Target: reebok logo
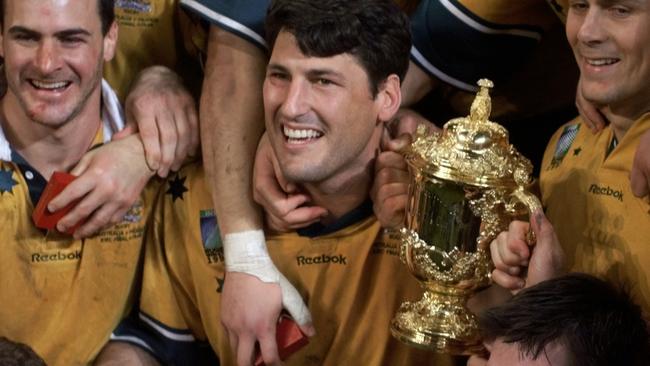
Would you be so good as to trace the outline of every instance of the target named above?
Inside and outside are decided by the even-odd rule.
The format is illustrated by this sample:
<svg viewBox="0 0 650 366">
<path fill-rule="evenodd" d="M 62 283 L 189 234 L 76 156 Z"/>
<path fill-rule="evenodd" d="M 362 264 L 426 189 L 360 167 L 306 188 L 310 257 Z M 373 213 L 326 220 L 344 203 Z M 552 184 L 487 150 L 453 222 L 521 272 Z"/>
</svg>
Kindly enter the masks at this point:
<svg viewBox="0 0 650 366">
<path fill-rule="evenodd" d="M 589 192 L 596 195 L 604 195 L 613 197 L 617 199 L 621 202 L 623 201 L 623 194 L 621 190 L 614 190 L 609 187 L 610 186 L 605 187 L 599 186 L 595 184 L 592 184 L 589 188 Z"/>
<path fill-rule="evenodd" d="M 69 261 L 77 261 L 81 259 L 81 250 L 76 250 L 75 252 L 71 252 L 67 253 L 63 252 L 51 253 L 32 253 L 31 258 L 32 263 L 39 262 L 46 262 Z"/>
<path fill-rule="evenodd" d="M 322 254 L 322 255 L 313 257 L 299 256 L 295 259 L 297 259 L 298 266 L 318 264 L 323 264 L 332 263 L 344 265 L 347 265 L 347 258 L 341 254 L 337 255 L 329 256 L 331 255 Z"/>
</svg>

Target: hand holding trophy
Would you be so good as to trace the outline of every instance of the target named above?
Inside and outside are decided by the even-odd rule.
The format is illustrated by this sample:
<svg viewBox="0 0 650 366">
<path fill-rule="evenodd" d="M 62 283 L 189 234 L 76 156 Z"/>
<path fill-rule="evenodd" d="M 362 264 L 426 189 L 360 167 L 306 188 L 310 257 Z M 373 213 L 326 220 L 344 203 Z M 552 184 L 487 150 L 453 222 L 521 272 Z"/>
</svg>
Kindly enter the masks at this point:
<svg viewBox="0 0 650 366">
<path fill-rule="evenodd" d="M 441 134 L 427 135 L 423 128 L 419 128 L 415 139 L 406 155 L 411 177 L 405 227 L 401 231 L 400 257 L 410 271 L 421 283 L 424 289 L 423 297 L 418 302 L 404 302 L 391 323 L 392 334 L 405 343 L 443 353 L 466 354 L 480 352 L 482 348 L 476 317 L 466 307 L 466 301 L 478 289 L 488 286 L 491 263 L 488 244 L 515 218 L 542 208 L 539 200 L 525 189 L 531 182 L 532 164 L 509 144 L 508 133 L 504 127 L 488 120 L 491 110 L 489 90 L 493 85 L 487 78 L 478 81 L 480 89 L 473 103 L 468 117 L 453 119 L 446 123 Z"/>
</svg>

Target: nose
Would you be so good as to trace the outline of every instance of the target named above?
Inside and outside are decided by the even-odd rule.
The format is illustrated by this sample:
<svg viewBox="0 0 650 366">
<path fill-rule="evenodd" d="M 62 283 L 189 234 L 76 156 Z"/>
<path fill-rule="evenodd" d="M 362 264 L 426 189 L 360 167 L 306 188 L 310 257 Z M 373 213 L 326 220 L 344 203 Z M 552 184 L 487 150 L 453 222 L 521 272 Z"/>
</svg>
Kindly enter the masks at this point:
<svg viewBox="0 0 650 366">
<path fill-rule="evenodd" d="M 588 45 L 592 45 L 600 43 L 606 40 L 607 34 L 604 25 L 605 19 L 602 18 L 601 10 L 591 6 L 584 16 L 578 31 L 577 36 L 578 40 L 583 43 Z"/>
<path fill-rule="evenodd" d="M 291 82 L 287 90 L 282 103 L 281 112 L 285 118 L 293 120 L 309 111 L 309 83 L 304 80 L 294 78 Z"/>
<path fill-rule="evenodd" d="M 61 54 L 54 44 L 54 42 L 49 40 L 43 40 L 39 45 L 35 55 L 34 64 L 36 66 L 37 70 L 44 74 L 50 73 L 56 70 L 60 67 Z"/>
</svg>

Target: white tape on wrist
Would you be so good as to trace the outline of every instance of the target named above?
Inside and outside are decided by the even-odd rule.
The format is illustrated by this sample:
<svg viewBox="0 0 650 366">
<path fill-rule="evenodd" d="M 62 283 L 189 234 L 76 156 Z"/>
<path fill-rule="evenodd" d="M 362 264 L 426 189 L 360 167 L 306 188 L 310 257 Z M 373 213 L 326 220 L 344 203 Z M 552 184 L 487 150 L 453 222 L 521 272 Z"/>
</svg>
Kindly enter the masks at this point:
<svg viewBox="0 0 650 366">
<path fill-rule="evenodd" d="M 281 274 L 273 263 L 267 251 L 264 233 L 262 230 L 248 231 L 233 233 L 225 235 L 223 242 L 226 271 L 231 272 L 242 272 L 256 277 L 264 282 L 279 284 L 282 292 L 282 300 L 283 306 L 291 315 L 297 323 L 303 325 L 311 322 L 311 316 L 299 293 L 291 283 Z"/>
<path fill-rule="evenodd" d="M 226 271 L 233 272 L 243 272 L 255 276 L 264 282 L 279 283 L 280 273 L 274 265 L 267 251 L 264 234 L 262 230 L 253 230 L 227 234 L 224 238 L 224 251 Z"/>
</svg>

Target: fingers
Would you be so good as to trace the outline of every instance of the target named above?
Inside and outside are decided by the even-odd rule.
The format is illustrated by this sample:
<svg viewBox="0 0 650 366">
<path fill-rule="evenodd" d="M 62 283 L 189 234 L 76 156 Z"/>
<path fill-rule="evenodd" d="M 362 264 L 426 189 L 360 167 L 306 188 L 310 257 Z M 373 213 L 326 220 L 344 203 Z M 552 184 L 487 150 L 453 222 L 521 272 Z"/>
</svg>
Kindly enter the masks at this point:
<svg viewBox="0 0 650 366">
<path fill-rule="evenodd" d="M 402 224 L 405 213 L 406 204 L 408 200 L 408 188 L 410 179 L 406 162 L 401 154 L 391 151 L 381 152 L 376 160 L 375 167 L 376 170 L 374 182 L 370 192 L 373 203 L 373 209 L 382 226 L 388 228 L 393 228 Z"/>
<path fill-rule="evenodd" d="M 279 282 L 282 293 L 282 305 L 296 322 L 300 327 L 304 334 L 310 337 L 315 336 L 315 330 L 313 326 L 310 312 L 296 288 L 280 273 L 280 280 Z"/>
<path fill-rule="evenodd" d="M 255 344 L 255 338 L 251 336 L 247 335 L 243 335 L 238 338 L 236 351 L 237 353 L 237 364 L 241 366 L 249 366 L 253 364 Z"/>
<path fill-rule="evenodd" d="M 93 214 L 85 223 L 75 230 L 73 237 L 76 239 L 81 239 L 92 235 L 98 232 L 104 227 L 115 224 L 121 221 L 128 208 L 119 209 L 120 206 L 116 204 L 104 204 L 97 210 Z"/>
<path fill-rule="evenodd" d="M 605 116 L 601 113 L 595 105 L 585 99 L 582 94 L 582 90 L 581 83 L 579 82 L 576 93 L 576 106 L 580 114 L 584 121 L 588 126 L 594 133 L 599 131 L 604 128 L 608 121 Z"/>
<path fill-rule="evenodd" d="M 274 326 L 266 332 L 264 332 L 260 335 L 259 340 L 260 351 L 265 365 L 279 365 L 280 361 L 275 334 L 276 334 L 276 327 Z"/>
<path fill-rule="evenodd" d="M 174 160 L 174 158 L 179 137 L 177 131 L 179 121 L 175 121 L 172 114 L 167 111 L 160 111 L 159 115 L 157 115 L 156 120 L 158 127 L 160 150 L 160 160 L 157 173 L 160 177 L 166 177 Z"/>
<path fill-rule="evenodd" d="M 200 145 L 200 131 L 198 114 L 196 106 L 192 103 L 186 108 L 186 113 L 188 117 L 190 138 L 189 155 L 192 157 L 197 156 Z"/>
<path fill-rule="evenodd" d="M 71 183 L 48 204 L 48 210 L 51 212 L 55 212 L 84 197 L 94 188 L 94 183 L 89 179 L 84 179 L 84 176 L 76 179 Z M 82 219 L 88 216 L 97 207 L 88 207 L 89 202 L 85 203 L 81 208 L 79 203 L 65 216 L 61 219 L 57 225 L 57 230 L 64 232 Z"/>
<path fill-rule="evenodd" d="M 522 277 L 529 262 L 530 254 L 530 249 L 526 241 L 526 235 L 529 229 L 529 224 L 521 221 L 512 221 L 507 231 L 500 233 L 490 246 L 490 251 L 495 268 L 492 274 L 492 280 L 502 287 L 512 290 L 517 290 L 525 287 L 525 282 Z"/>
<path fill-rule="evenodd" d="M 145 69 L 138 77 L 132 90 L 127 98 L 125 105 L 128 126 L 137 124 L 145 151 L 148 166 L 162 177 L 167 176 L 170 170 L 178 170 L 188 155 L 196 155 L 199 144 L 198 116 L 193 98 L 185 88 L 177 75 L 165 67 L 156 66 Z"/>
<path fill-rule="evenodd" d="M 320 221 L 329 212 L 325 209 L 317 206 L 309 206 L 305 207 L 297 208 L 294 210 L 290 211 L 287 215 L 279 216 L 274 215 L 268 212 L 265 212 L 265 219 L 268 229 L 274 232 L 286 232 L 306 227 Z"/>
<path fill-rule="evenodd" d="M 492 281 L 502 287 L 511 291 L 517 291 L 525 287 L 525 281 L 521 278 L 517 276 L 513 276 L 507 273 L 497 269 L 492 271 Z"/>
<path fill-rule="evenodd" d="M 72 171 L 72 174 L 79 176 L 48 204 L 48 210 L 55 212 L 72 203 L 78 201 L 69 213 L 64 216 L 57 224 L 57 230 L 65 232 L 84 219 L 87 221 L 75 231 L 74 236 L 80 238 L 89 236 L 105 227 L 121 221 L 125 213 L 135 201 L 151 175 L 146 166 L 142 151 L 142 145 L 138 136 L 133 136 L 116 141 L 113 141 L 89 152 Z"/>
<path fill-rule="evenodd" d="M 400 183 L 395 183 L 382 186 L 378 191 L 377 195 L 373 200 L 373 209 L 379 221 L 384 228 L 396 228 L 403 224 L 405 215 L 406 205 L 408 198 L 408 186 Z"/>
<path fill-rule="evenodd" d="M 531 221 L 532 228 L 537 238 L 537 242 L 533 253 L 531 257 L 527 275 L 526 286 L 532 286 L 538 283 L 555 277 L 562 274 L 566 271 L 564 264 L 564 254 L 553 227 L 541 210 L 533 214 Z"/>
<path fill-rule="evenodd" d="M 135 111 L 131 113 L 129 108 L 126 109 L 126 113 L 128 121 L 136 121 L 139 127 L 140 135 L 144 147 L 147 164 L 151 170 L 158 171 L 160 166 L 161 154 L 161 149 L 159 139 L 159 135 L 158 126 L 156 122 L 156 118 L 151 111 L 141 109 L 137 103 L 136 106 Z"/>
</svg>

